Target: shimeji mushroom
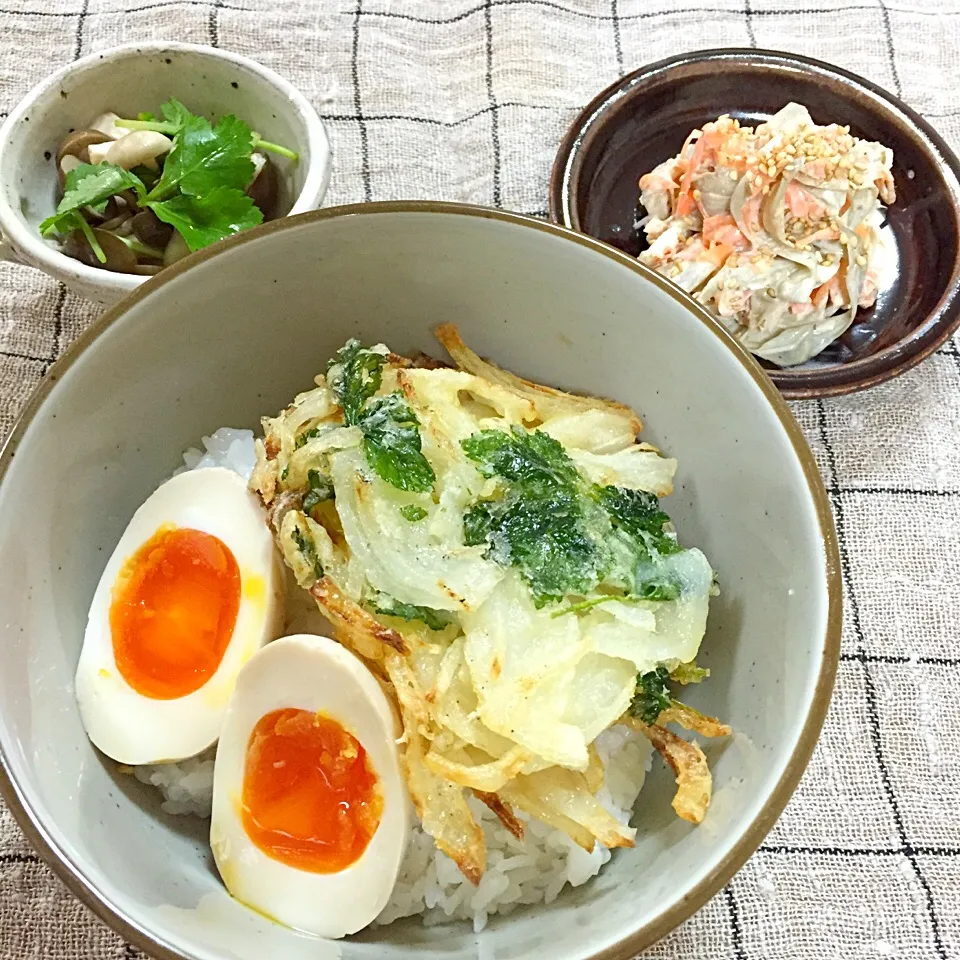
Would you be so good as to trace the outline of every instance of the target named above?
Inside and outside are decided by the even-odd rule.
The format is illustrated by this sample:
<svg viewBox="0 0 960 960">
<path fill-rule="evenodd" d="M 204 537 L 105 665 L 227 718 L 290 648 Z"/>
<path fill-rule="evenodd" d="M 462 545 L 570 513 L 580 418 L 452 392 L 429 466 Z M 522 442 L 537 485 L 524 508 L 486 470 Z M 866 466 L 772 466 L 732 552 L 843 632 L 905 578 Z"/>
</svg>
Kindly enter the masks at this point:
<svg viewBox="0 0 960 960">
<path fill-rule="evenodd" d="M 126 135 L 129 131 L 122 127 L 117 126 L 117 121 L 121 119 L 118 114 L 111 112 L 105 112 L 92 121 L 89 126 L 89 129 L 99 132 L 104 135 L 107 140 L 117 140 Z"/>
<path fill-rule="evenodd" d="M 272 219 L 275 214 L 278 199 L 279 185 L 278 177 L 276 168 L 262 152 L 255 152 L 250 156 L 255 166 L 254 176 L 246 192 L 263 214 L 265 220 Z"/>
<path fill-rule="evenodd" d="M 92 164 L 105 163 L 114 164 L 128 170 L 138 166 L 144 166 L 152 169 L 156 168 L 155 158 L 169 152 L 174 142 L 163 134 L 153 131 L 137 130 L 133 131 L 114 141 L 91 145 L 88 150 Z"/>
<path fill-rule="evenodd" d="M 117 272 L 151 274 L 191 253 L 183 235 L 161 219 L 150 207 L 170 200 L 169 192 L 157 200 L 158 171 L 164 166 L 164 157 L 174 150 L 183 127 L 178 120 L 155 120 L 152 114 L 139 114 L 136 120 L 124 119 L 114 112 L 104 112 L 83 129 L 66 135 L 57 153 L 56 162 L 62 197 L 56 212 L 40 225 L 43 237 L 58 233 L 63 239 L 63 251 L 85 263 Z M 241 152 L 252 161 L 252 173 L 245 190 L 250 199 L 237 214 L 239 190 L 232 186 L 234 208 L 226 210 L 209 232 L 226 236 L 261 220 L 276 216 L 281 188 L 278 170 L 263 151 L 275 152 L 295 162 L 298 154 L 279 145 L 262 141 L 257 133 L 250 131 L 250 147 Z M 71 190 L 66 190 L 68 175 L 89 163 L 133 172 L 133 177 L 119 175 L 119 170 L 86 171 L 91 181 L 82 187 L 85 178 L 70 177 Z M 176 110 L 192 117 L 178 101 L 171 101 Z M 134 186 L 116 189 L 129 182 Z M 164 104 L 164 117 L 170 112 Z"/>
<path fill-rule="evenodd" d="M 131 228 L 134 235 L 143 243 L 152 247 L 164 250 L 173 236 L 173 229 L 170 225 L 159 220 L 153 211 L 148 209 L 139 212 L 131 219 Z"/>
<path fill-rule="evenodd" d="M 58 176 L 62 188 L 65 181 L 66 174 L 77 167 L 82 163 L 90 162 L 89 147 L 109 143 L 109 138 L 101 132 L 93 129 L 85 129 L 71 132 L 61 143 L 57 152 L 57 162 Z"/>
<path fill-rule="evenodd" d="M 163 265 L 168 266 L 187 256 L 191 251 L 184 238 L 180 233 L 175 231 L 172 236 L 165 249 L 163 257 Z"/>
</svg>

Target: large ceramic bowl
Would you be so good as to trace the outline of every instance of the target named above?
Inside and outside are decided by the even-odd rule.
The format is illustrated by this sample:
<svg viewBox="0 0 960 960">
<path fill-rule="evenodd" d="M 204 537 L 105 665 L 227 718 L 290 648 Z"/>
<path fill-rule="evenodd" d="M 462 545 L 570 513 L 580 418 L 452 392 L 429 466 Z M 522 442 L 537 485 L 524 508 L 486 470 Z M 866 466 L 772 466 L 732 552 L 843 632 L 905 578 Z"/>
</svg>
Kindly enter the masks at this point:
<svg viewBox="0 0 960 960">
<path fill-rule="evenodd" d="M 781 811 L 808 761 L 827 707 L 838 654 L 840 603 L 836 548 L 825 495 L 809 451 L 782 400 L 758 368 L 707 315 L 670 285 L 606 245 L 544 223 L 488 210 L 437 204 L 376 204 L 310 213 L 265 225 L 166 270 L 97 322 L 52 369 L 3 451 L 0 486 L 0 609 L 0 755 L 4 795 L 34 845 L 74 892 L 120 933 L 156 957 L 194 960 L 413 960 L 626 958 L 671 929 L 713 895 L 754 850 Z M 155 794 L 96 753 L 81 726 L 71 686 L 89 602 L 104 564 L 136 506 L 177 466 L 182 450 L 220 425 L 251 426 L 309 384 L 327 357 L 349 337 L 386 342 L 399 351 L 436 350 L 430 327 L 453 319 L 476 350 L 535 380 L 612 396 L 635 406 L 650 424 L 646 436 L 680 459 L 679 478 L 669 509 L 688 540 L 705 548 L 724 587 L 713 605 L 701 660 L 714 675 L 691 695 L 696 706 L 732 722 L 737 734 L 707 746 L 716 787 L 713 809 L 698 829 L 675 818 L 672 777 L 657 763 L 635 811 L 637 849 L 619 852 L 597 879 L 547 905 L 495 920 L 478 938 L 466 924 L 431 928 L 409 920 L 337 944 L 296 935 L 247 910 L 226 895 L 213 869 L 203 822 L 161 815 Z"/>
</svg>

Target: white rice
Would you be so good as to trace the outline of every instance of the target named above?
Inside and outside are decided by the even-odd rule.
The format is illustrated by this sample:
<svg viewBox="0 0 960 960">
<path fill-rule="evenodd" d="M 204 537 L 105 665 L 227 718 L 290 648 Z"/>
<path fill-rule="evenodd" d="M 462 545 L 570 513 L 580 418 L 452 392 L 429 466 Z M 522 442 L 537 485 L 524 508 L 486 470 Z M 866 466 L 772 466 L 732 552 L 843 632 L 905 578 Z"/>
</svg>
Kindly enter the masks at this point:
<svg viewBox="0 0 960 960">
<path fill-rule="evenodd" d="M 424 924 L 433 925 L 454 919 L 471 920 L 476 933 L 483 929 L 490 915 L 510 913 L 520 905 L 553 902 L 566 884 L 577 887 L 596 875 L 612 855 L 609 850 L 598 842 L 591 854 L 575 844 L 567 835 L 521 813 L 517 814 L 525 823 L 525 838 L 519 842 L 486 806 L 470 797 L 472 811 L 484 828 L 487 850 L 487 868 L 477 887 L 466 880 L 452 860 L 436 849 L 432 838 L 417 825 L 412 829 L 409 846 L 390 900 L 374 923 L 386 925 L 401 917 L 421 914 Z M 651 747 L 646 739 L 621 725 L 603 732 L 595 742 L 606 767 L 606 781 L 597 798 L 622 823 L 627 824 L 651 761 Z"/>
<path fill-rule="evenodd" d="M 487 868 L 478 887 L 468 883 L 452 860 L 436 849 L 432 838 L 417 825 L 412 828 L 410 841 L 391 899 L 374 923 L 386 925 L 402 917 L 420 915 L 427 926 L 455 919 L 471 920 L 475 931 L 481 931 L 490 915 L 511 913 L 518 905 L 553 902 L 565 885 L 578 886 L 592 878 L 611 857 L 610 850 L 598 843 L 592 853 L 585 852 L 566 835 L 520 813 L 525 823 L 525 838 L 519 842 L 484 804 L 470 797 L 471 808 L 484 829 L 487 848 Z M 597 798 L 622 823 L 627 824 L 651 761 L 651 747 L 644 737 L 618 725 L 601 734 L 595 743 L 605 765 L 606 779 Z M 202 755 L 177 763 L 135 767 L 134 772 L 138 780 L 158 788 L 164 797 L 161 808 L 167 814 L 210 817 L 215 748 Z M 203 440 L 204 450 L 187 449 L 182 470 L 216 466 L 229 467 L 248 480 L 255 463 L 252 431 L 222 428 Z M 287 590 L 286 633 L 324 633 L 325 622 L 309 595 L 296 588 Z"/>
</svg>

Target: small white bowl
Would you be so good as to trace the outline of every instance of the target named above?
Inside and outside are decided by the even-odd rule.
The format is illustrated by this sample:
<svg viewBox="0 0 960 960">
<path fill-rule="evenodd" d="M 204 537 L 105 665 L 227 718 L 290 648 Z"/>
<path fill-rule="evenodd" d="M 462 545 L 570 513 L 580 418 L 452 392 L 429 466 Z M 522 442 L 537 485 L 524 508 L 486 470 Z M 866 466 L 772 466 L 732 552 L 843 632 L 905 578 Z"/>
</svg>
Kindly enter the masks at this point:
<svg viewBox="0 0 960 960">
<path fill-rule="evenodd" d="M 325 195 L 331 168 L 331 151 L 323 123 L 305 97 L 277 73 L 245 57 L 209 47 L 167 41 L 127 44 L 92 54 L 65 67 L 31 90 L 0 127 L 0 256 L 35 266 L 61 281 L 80 295 L 104 303 L 116 302 L 148 278 L 90 267 L 58 251 L 55 240 L 45 240 L 39 235 L 38 224 L 55 210 L 58 200 L 56 157 L 58 145 L 69 130 L 82 127 L 99 114 L 111 109 L 125 117 L 157 108 L 172 96 L 213 121 L 230 112 L 246 122 L 265 139 L 286 146 L 300 154 L 296 163 L 272 155 L 280 175 L 281 208 L 286 216 L 317 208 Z"/>
</svg>

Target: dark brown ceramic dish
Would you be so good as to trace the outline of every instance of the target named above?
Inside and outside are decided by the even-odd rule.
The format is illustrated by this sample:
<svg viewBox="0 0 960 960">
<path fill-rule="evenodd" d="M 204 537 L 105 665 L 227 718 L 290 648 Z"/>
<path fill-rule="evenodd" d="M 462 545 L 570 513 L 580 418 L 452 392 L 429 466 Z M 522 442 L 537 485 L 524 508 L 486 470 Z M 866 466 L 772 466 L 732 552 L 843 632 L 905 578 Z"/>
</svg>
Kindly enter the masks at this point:
<svg viewBox="0 0 960 960">
<path fill-rule="evenodd" d="M 762 122 L 791 100 L 806 105 L 817 122 L 848 124 L 854 135 L 882 142 L 893 149 L 897 202 L 888 210 L 884 235 L 895 244 L 899 269 L 895 280 L 881 290 L 875 307 L 858 313 L 855 325 L 817 357 L 798 367 L 782 370 L 766 363 L 767 371 L 786 398 L 808 398 L 848 393 L 881 383 L 915 366 L 946 340 L 960 323 L 960 163 L 944 141 L 915 111 L 865 79 L 817 61 L 780 52 L 733 49 L 686 54 L 646 66 L 608 87 L 585 108 L 563 139 L 552 171 L 549 202 L 551 219 L 636 255 L 643 239 L 633 230 L 640 176 L 679 150 L 689 131 L 725 113 L 749 123 Z"/>
</svg>

